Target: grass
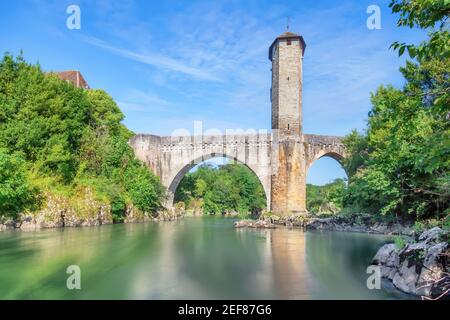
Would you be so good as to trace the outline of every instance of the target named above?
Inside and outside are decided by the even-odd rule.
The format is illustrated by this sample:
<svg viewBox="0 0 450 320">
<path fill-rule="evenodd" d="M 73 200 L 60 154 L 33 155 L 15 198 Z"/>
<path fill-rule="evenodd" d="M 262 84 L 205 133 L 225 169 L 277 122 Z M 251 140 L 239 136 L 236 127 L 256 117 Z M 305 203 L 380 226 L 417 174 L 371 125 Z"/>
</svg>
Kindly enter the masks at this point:
<svg viewBox="0 0 450 320">
<path fill-rule="evenodd" d="M 399 250 L 403 249 L 406 245 L 407 243 L 407 241 L 404 237 L 400 236 L 395 236 L 394 238 L 394 242 L 397 249 Z"/>
</svg>

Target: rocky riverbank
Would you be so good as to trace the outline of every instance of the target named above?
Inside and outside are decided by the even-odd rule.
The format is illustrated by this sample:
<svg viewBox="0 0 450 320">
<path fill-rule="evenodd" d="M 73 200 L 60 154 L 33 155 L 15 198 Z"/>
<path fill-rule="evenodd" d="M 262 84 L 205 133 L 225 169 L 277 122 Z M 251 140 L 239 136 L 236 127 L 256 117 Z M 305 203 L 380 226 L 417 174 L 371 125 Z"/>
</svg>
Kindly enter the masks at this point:
<svg viewBox="0 0 450 320">
<path fill-rule="evenodd" d="M 381 276 L 391 281 L 396 288 L 404 292 L 424 297 L 425 299 L 429 298 L 439 299 L 443 298 L 450 299 L 450 253 L 449 236 L 447 232 L 437 227 L 425 231 L 400 248 L 398 244 L 386 244 L 380 248 L 373 259 L 372 264 L 380 267 Z"/>
<path fill-rule="evenodd" d="M 305 215 L 286 217 L 280 217 L 276 215 L 262 215 L 260 219 L 256 220 L 243 220 L 235 222 L 235 227 L 264 228 L 274 228 L 277 226 L 298 227 L 307 230 L 330 231 L 353 232 L 374 233 L 379 234 L 402 235 L 412 236 L 416 233 L 410 225 L 405 225 L 398 223 L 374 222 L 372 216 L 368 215 L 335 216 L 327 218 L 318 218 L 313 216 Z"/>
<path fill-rule="evenodd" d="M 30 213 L 22 213 L 15 219 L 0 218 L 0 231 L 13 230 L 31 231 L 48 228 L 79 227 L 108 225 L 114 223 L 110 205 L 96 200 L 93 198 L 92 194 L 87 193 L 83 200 L 75 204 L 71 203 L 66 198 L 48 194 L 45 197 L 45 203 L 42 208 L 38 211 Z M 184 213 L 174 208 L 161 210 L 154 214 L 145 213 L 132 206 L 128 206 L 123 219 L 123 223 L 134 223 L 152 221 L 167 221 L 179 219 L 183 217 Z"/>
<path fill-rule="evenodd" d="M 373 221 L 373 217 L 370 215 L 353 215 L 351 216 L 338 216 L 327 218 L 312 218 L 305 222 L 304 227 L 308 230 L 334 231 L 353 232 L 373 233 L 378 234 L 401 235 L 412 236 L 416 233 L 410 224 L 403 224 L 396 222 L 381 222 Z"/>
<path fill-rule="evenodd" d="M 276 228 L 276 225 L 271 222 L 267 219 L 263 220 L 259 219 L 261 220 L 240 220 L 235 222 L 234 225 L 235 228 L 248 228 L 267 229 L 271 229 Z"/>
<path fill-rule="evenodd" d="M 283 218 L 273 215 L 263 216 L 258 220 L 244 220 L 236 221 L 234 225 L 237 228 L 275 228 L 279 226 L 297 227 L 306 230 L 354 232 L 394 235 L 398 235 L 399 243 L 389 243 L 381 247 L 373 259 L 372 264 L 380 267 L 381 276 L 386 279 L 396 288 L 406 293 L 421 296 L 425 299 L 432 299 L 441 298 L 450 299 L 450 241 L 448 232 L 436 227 L 418 233 L 409 225 L 403 225 L 399 223 L 374 222 L 370 215 L 336 216 L 328 218 L 319 218 L 311 216 L 295 216 Z"/>
</svg>

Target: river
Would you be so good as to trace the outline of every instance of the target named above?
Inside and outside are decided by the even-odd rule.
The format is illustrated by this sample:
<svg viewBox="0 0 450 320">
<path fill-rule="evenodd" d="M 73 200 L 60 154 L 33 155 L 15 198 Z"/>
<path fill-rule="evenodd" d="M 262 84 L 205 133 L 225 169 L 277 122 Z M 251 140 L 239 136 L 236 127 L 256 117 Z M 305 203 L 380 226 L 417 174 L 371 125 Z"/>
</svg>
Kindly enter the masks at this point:
<svg viewBox="0 0 450 320">
<path fill-rule="evenodd" d="M 34 232 L 11 231 L 0 233 L 0 299 L 395 299 L 402 296 L 394 291 L 370 290 L 366 288 L 366 268 L 379 246 L 386 242 L 387 238 L 383 236 L 353 233 L 336 233 L 304 232 L 298 229 L 281 228 L 269 230 L 233 229 L 233 219 L 212 217 L 193 217 L 173 222 L 110 225 L 98 227 L 51 229 Z M 69 290 L 65 284 L 69 275 L 65 271 L 69 265 L 79 265 L 81 273 L 81 290 Z"/>
</svg>

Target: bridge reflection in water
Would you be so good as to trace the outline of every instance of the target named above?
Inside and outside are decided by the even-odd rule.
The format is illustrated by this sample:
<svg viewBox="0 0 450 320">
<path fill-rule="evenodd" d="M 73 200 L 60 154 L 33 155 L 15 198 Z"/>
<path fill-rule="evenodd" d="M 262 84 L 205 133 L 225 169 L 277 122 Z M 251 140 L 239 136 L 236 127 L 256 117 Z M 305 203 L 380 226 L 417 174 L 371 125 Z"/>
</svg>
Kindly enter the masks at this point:
<svg viewBox="0 0 450 320">
<path fill-rule="evenodd" d="M 282 229 L 266 230 L 267 241 L 271 243 L 267 247 L 268 255 L 267 253 L 268 264 L 271 264 L 273 270 L 272 275 L 273 287 L 278 294 L 279 298 L 286 299 L 307 299 L 311 297 L 311 288 L 312 290 L 311 275 L 307 266 L 305 253 L 306 247 L 306 238 L 303 233 L 298 230 L 291 230 L 287 229 Z"/>
</svg>

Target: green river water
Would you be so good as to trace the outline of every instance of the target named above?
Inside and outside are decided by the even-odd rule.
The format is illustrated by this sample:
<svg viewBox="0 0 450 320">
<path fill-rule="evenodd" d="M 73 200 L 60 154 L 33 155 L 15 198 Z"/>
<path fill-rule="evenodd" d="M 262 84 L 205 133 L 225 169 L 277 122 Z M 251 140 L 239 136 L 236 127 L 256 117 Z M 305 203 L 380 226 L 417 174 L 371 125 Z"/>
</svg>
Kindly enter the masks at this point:
<svg viewBox="0 0 450 320">
<path fill-rule="evenodd" d="M 101 227 L 56 229 L 33 232 L 23 232 L 11 231 L 0 233 L 0 299 L 395 299 L 401 297 L 396 291 L 370 290 L 366 288 L 366 269 L 376 251 L 387 239 L 383 236 L 353 233 L 306 232 L 296 229 L 281 228 L 270 230 L 233 229 L 233 218 L 195 217 L 173 222 L 110 225 Z M 69 290 L 65 284 L 69 275 L 65 271 L 69 265 L 79 265 L 81 272 L 81 290 Z"/>
</svg>

